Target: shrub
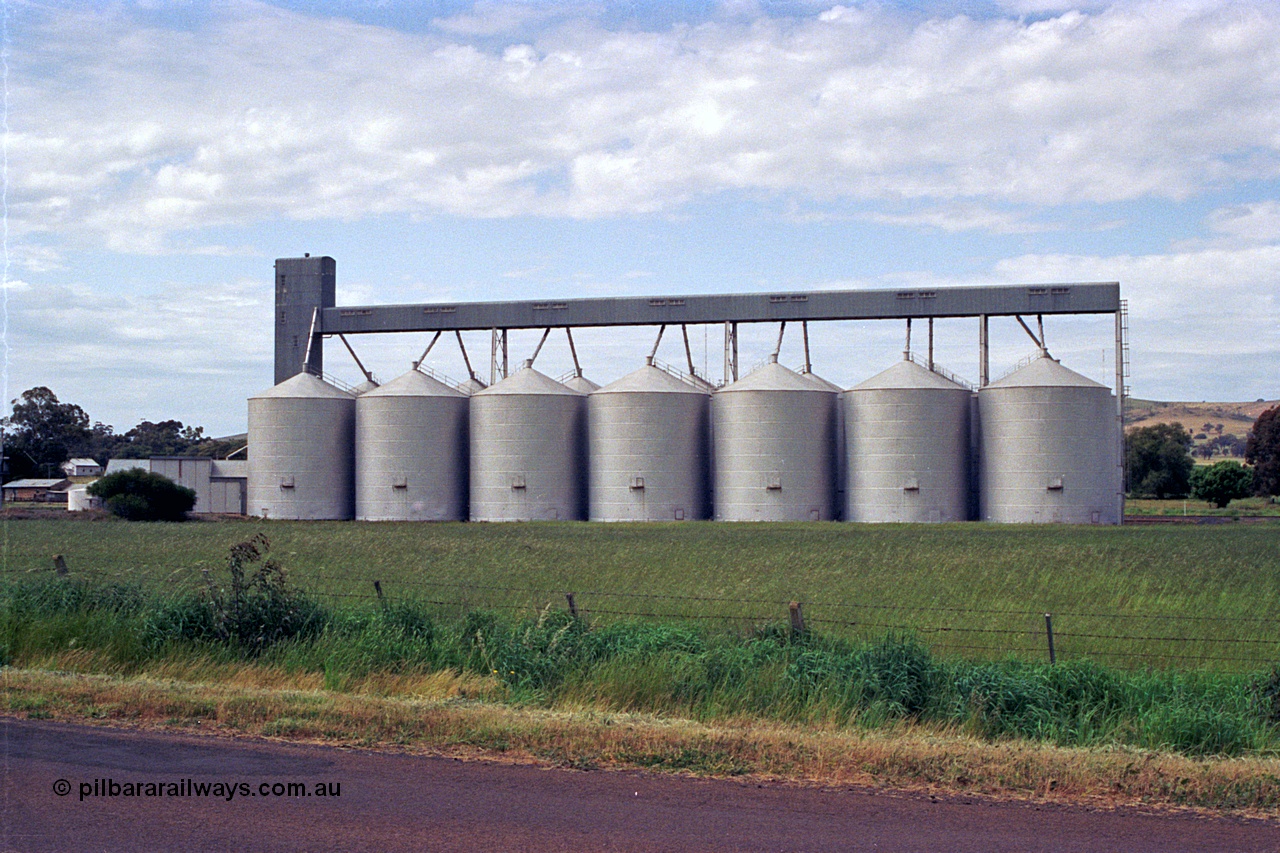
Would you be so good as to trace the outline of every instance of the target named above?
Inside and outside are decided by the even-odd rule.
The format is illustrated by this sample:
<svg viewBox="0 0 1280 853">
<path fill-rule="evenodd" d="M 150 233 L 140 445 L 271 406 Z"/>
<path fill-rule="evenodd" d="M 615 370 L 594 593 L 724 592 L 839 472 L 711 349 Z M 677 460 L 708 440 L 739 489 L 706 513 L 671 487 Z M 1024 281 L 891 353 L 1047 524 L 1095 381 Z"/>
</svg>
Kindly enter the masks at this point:
<svg viewBox="0 0 1280 853">
<path fill-rule="evenodd" d="M 1253 472 L 1235 461 L 1222 461 L 1211 466 L 1199 468 L 1192 473 L 1191 481 L 1193 497 L 1211 502 L 1220 508 L 1226 507 L 1231 500 L 1247 497 L 1251 494 L 1253 486 Z"/>
<path fill-rule="evenodd" d="M 96 481 L 88 486 L 87 490 L 89 494 L 103 499 L 105 507 L 114 514 L 127 520 L 144 521 L 182 521 L 195 504 L 196 494 L 193 490 L 179 485 L 162 475 L 138 469 L 130 469 L 111 474 Z"/>
</svg>

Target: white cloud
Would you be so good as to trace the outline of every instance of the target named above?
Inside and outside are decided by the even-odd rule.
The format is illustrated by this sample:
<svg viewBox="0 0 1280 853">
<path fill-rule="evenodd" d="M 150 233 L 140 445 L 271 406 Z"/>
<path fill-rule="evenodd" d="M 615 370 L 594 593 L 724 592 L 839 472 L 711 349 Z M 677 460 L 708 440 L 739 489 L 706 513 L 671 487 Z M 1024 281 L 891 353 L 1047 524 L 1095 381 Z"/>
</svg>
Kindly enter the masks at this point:
<svg viewBox="0 0 1280 853">
<path fill-rule="evenodd" d="M 933 228 L 948 232 L 979 231 L 995 234 L 1027 234 L 1043 232 L 1052 229 L 1044 224 L 1032 222 L 1017 214 L 985 208 L 978 205 L 956 205 L 956 206 L 924 208 L 907 213 L 869 213 L 860 217 L 868 221 L 883 224 Z"/>
<path fill-rule="evenodd" d="M 228 411 L 228 401 L 242 401 L 269 383 L 271 374 L 271 339 L 259 330 L 271 328 L 271 292 L 258 281 L 245 280 L 200 287 L 165 285 L 137 295 L 79 285 L 25 286 L 8 298 L 10 363 L 9 386 L 10 397 L 38 384 L 50 387 L 63 399 L 82 404 L 93 418 L 126 430 L 144 418 L 178 417 L 210 427 L 215 432 L 241 432 L 245 415 L 240 404 Z"/>
<path fill-rule="evenodd" d="M 1207 188 L 1280 176 L 1280 6 L 1230 3 L 1136 3 L 1033 20 L 924 17 L 885 5 L 857 6 L 803 18 L 719 16 L 709 22 L 662 31 L 606 30 L 591 17 L 518 4 L 482 4 L 423 35 L 313 18 L 246 1 L 222 8 L 188 29 L 146 27 L 125 8 L 26 11 L 13 48 L 13 233 L 78 234 L 123 252 L 171 252 L 175 231 L 272 219 L 352 219 L 389 212 L 593 217 L 675 209 L 692 199 L 725 191 L 760 191 L 816 200 L 919 201 L 934 211 L 1189 196 Z M 489 53 L 466 40 L 514 29 L 527 41 Z M 997 215 L 981 227 L 999 231 L 1010 223 Z M 937 227 L 955 227 L 956 219 L 937 214 Z"/>
<path fill-rule="evenodd" d="M 1227 238 L 1245 243 L 1280 242 L 1280 203 L 1273 200 L 1258 202 L 1218 209 L 1208 217 L 1207 224 L 1212 231 Z"/>
<path fill-rule="evenodd" d="M 433 26 L 445 32 L 461 36 L 495 36 L 513 32 L 556 15 L 552 6 L 537 6 L 527 3 L 500 3 L 483 0 L 474 5 L 471 11 L 433 20 Z"/>
<path fill-rule="evenodd" d="M 994 269 L 998 279 L 1005 282 L 1118 280 L 1131 308 L 1130 333 L 1135 394 L 1156 399 L 1251 399 L 1278 396 L 1277 379 L 1280 374 L 1280 244 L 1234 249 L 1214 248 L 1138 256 L 1029 255 L 1002 261 Z"/>
</svg>

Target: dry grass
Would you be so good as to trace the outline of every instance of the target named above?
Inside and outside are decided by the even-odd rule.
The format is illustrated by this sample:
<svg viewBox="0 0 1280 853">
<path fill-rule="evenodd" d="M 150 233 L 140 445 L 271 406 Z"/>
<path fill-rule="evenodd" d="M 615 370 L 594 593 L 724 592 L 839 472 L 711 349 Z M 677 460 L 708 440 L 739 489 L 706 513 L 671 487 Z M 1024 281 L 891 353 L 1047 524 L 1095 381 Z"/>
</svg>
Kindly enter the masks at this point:
<svg viewBox="0 0 1280 853">
<path fill-rule="evenodd" d="M 583 710 L 533 711 L 482 702 L 474 698 L 495 695 L 497 686 L 480 677 L 440 675 L 371 678 L 364 693 L 321 690 L 314 675 L 232 664 L 188 668 L 176 664 L 139 678 L 6 669 L 0 677 L 0 713 L 43 719 L 96 722 L 118 726 L 258 736 L 546 763 L 579 768 L 646 768 L 703 775 L 763 777 L 814 785 L 939 790 L 997 797 L 1100 804 L 1196 808 L 1280 816 L 1280 760 L 1267 758 L 1203 759 L 1128 749 L 1067 749 L 1020 741 L 984 742 L 953 731 L 930 731 L 914 725 L 876 731 L 818 730 L 747 721 L 706 725 L 688 721 Z"/>
</svg>

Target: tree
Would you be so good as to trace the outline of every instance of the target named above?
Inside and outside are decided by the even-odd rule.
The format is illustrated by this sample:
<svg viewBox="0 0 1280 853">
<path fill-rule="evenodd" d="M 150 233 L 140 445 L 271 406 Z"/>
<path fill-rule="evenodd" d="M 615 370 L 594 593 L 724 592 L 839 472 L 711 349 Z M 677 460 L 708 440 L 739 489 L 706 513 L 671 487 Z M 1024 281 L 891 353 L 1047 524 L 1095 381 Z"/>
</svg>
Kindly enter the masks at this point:
<svg viewBox="0 0 1280 853">
<path fill-rule="evenodd" d="M 1246 440 L 1245 455 L 1246 462 L 1254 466 L 1254 493 L 1263 496 L 1280 496 L 1280 405 L 1263 412 L 1257 419 Z"/>
<path fill-rule="evenodd" d="M 1223 461 L 1210 466 L 1197 468 L 1191 475 L 1192 496 L 1198 499 L 1210 501 L 1220 508 L 1226 507 L 1232 500 L 1249 496 L 1252 492 L 1254 475 L 1251 470 L 1234 461 Z"/>
<path fill-rule="evenodd" d="M 1130 494 L 1136 497 L 1173 498 L 1186 497 L 1190 488 L 1190 477 L 1194 464 L 1190 454 L 1192 443 L 1191 435 L 1179 424 L 1159 424 L 1138 428 L 1126 437 L 1126 469 Z"/>
<path fill-rule="evenodd" d="M 132 458 L 144 458 L 154 456 L 189 455 L 204 439 L 202 427 L 186 427 L 178 420 L 166 420 L 156 423 L 144 420 L 123 435 L 127 442 L 125 448 Z"/>
<path fill-rule="evenodd" d="M 5 453 L 10 457 L 11 472 L 16 477 L 39 476 L 50 477 L 59 476 L 59 466 L 85 445 L 90 437 L 89 417 L 80 406 L 60 402 L 55 394 L 47 387 L 39 386 L 23 392 L 20 398 L 10 401 L 13 407 L 11 415 L 3 420 Z"/>
<path fill-rule="evenodd" d="M 87 489 L 89 494 L 103 499 L 105 507 L 114 514 L 128 520 L 161 521 L 182 521 L 195 504 L 196 494 L 194 490 L 179 485 L 162 475 L 139 469 L 129 469 L 111 474 L 90 484 Z"/>
</svg>

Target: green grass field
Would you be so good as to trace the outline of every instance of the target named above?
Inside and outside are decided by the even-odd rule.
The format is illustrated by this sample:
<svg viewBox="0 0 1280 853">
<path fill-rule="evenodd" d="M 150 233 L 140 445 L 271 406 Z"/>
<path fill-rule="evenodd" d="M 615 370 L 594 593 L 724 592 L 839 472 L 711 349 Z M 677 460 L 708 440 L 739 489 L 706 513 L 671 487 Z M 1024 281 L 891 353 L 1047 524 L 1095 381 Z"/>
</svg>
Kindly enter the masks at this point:
<svg viewBox="0 0 1280 853">
<path fill-rule="evenodd" d="M 1038 661 L 1046 658 L 1045 612 L 1052 612 L 1059 659 L 1090 657 L 1117 667 L 1198 668 L 1227 671 L 1262 670 L 1280 658 L 1280 524 L 1102 528 L 966 524 L 933 526 L 813 524 L 618 524 L 544 523 L 504 525 L 226 521 L 170 525 L 60 519 L 22 519 L 1 522 L 4 575 L 52 572 L 52 555 L 62 554 L 74 574 L 96 573 L 163 591 L 190 589 L 201 583 L 201 569 L 221 572 L 229 546 L 263 530 L 294 584 L 335 604 L 370 604 L 376 578 L 389 598 L 416 598 L 449 613 L 490 607 L 520 615 L 567 607 L 564 593 L 573 591 L 578 608 L 596 623 L 630 618 L 722 624 L 731 629 L 786 620 L 788 600 L 801 601 L 808 624 L 825 634 L 869 637 L 904 627 L 939 654 L 979 658 L 1019 657 Z"/>
<path fill-rule="evenodd" d="M 1280 505 L 1266 498 L 1252 497 L 1231 501 L 1226 508 L 1219 508 L 1207 501 L 1187 499 L 1140 499 L 1130 498 L 1126 500 L 1125 511 L 1126 516 L 1174 516 L 1191 515 L 1202 516 L 1207 515 L 1231 517 L 1280 517 Z M 1222 460 L 1212 460 L 1210 464 Z"/>
</svg>

